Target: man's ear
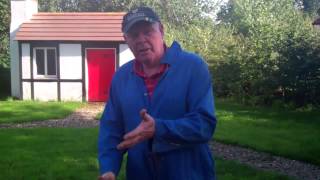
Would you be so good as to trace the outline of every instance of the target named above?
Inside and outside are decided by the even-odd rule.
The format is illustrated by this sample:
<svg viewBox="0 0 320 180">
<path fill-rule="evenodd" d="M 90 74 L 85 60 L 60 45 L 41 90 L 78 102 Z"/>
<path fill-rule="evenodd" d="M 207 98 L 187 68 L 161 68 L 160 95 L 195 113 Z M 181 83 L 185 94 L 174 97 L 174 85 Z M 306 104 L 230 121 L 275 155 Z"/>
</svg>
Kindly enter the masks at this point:
<svg viewBox="0 0 320 180">
<path fill-rule="evenodd" d="M 159 29 L 162 35 L 163 38 L 164 36 L 164 27 L 162 23 L 159 23 Z"/>
<path fill-rule="evenodd" d="M 126 34 L 123 34 L 124 40 L 127 41 L 127 37 Z"/>
</svg>

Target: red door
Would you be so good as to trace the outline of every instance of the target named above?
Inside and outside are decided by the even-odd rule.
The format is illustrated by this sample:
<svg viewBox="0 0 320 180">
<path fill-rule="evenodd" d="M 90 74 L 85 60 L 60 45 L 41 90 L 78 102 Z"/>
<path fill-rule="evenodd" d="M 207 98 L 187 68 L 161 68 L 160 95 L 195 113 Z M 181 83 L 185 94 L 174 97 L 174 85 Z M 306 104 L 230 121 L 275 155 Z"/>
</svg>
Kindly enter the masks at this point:
<svg viewBox="0 0 320 180">
<path fill-rule="evenodd" d="M 88 75 L 88 100 L 91 102 L 101 101 L 105 102 L 108 98 L 109 94 L 109 90 L 113 74 L 114 74 L 115 70 L 115 50 L 113 49 L 87 49 L 87 53 Z"/>
</svg>

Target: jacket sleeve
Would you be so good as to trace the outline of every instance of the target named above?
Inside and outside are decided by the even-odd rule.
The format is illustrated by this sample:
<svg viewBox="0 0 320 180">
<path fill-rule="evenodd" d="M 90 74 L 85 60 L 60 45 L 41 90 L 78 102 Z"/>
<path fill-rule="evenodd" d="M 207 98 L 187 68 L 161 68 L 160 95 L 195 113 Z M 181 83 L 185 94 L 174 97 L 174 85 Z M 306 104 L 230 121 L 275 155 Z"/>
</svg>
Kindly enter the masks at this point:
<svg viewBox="0 0 320 180">
<path fill-rule="evenodd" d="M 123 135 L 123 131 L 122 120 L 120 111 L 118 107 L 119 105 L 117 102 L 116 96 L 114 88 L 114 85 L 112 85 L 110 91 L 110 96 L 100 121 L 100 126 L 98 140 L 98 157 L 100 170 L 100 174 L 111 171 L 116 175 L 117 175 L 120 169 L 123 155 L 124 151 L 117 150 L 116 146 L 121 142 Z"/>
<path fill-rule="evenodd" d="M 173 150 L 192 146 L 198 144 L 207 143 L 211 139 L 215 129 L 216 125 L 216 120 L 214 108 L 214 102 L 211 77 L 207 66 L 202 60 L 199 66 L 195 66 L 193 71 L 189 82 L 188 87 L 179 87 L 182 88 L 188 88 L 187 99 L 187 112 L 182 118 L 178 119 L 163 119 L 155 118 L 156 124 L 156 129 L 154 137 L 152 143 L 152 152 L 164 152 Z"/>
</svg>

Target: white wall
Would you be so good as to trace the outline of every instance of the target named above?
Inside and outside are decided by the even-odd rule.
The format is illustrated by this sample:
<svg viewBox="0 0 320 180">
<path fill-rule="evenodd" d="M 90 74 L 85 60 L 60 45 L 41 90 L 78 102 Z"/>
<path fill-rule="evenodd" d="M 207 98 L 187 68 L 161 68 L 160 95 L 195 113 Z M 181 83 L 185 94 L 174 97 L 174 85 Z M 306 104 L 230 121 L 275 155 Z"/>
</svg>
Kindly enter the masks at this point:
<svg viewBox="0 0 320 180">
<path fill-rule="evenodd" d="M 22 43 L 24 44 L 21 44 L 22 62 L 22 78 L 25 79 L 29 79 L 31 78 L 30 65 L 30 44 L 26 43 Z M 22 85 L 22 99 L 25 100 L 31 100 L 31 83 L 29 82 L 23 82 Z"/>
<path fill-rule="evenodd" d="M 22 99 L 25 100 L 31 100 L 31 83 L 29 82 L 23 82 L 23 86 L 22 84 L 23 90 L 23 95 Z"/>
<path fill-rule="evenodd" d="M 61 82 L 60 86 L 61 92 L 61 100 L 64 101 L 82 101 L 82 83 L 78 82 Z"/>
<path fill-rule="evenodd" d="M 57 92 L 57 82 L 34 82 L 34 99 L 36 100 L 47 101 L 51 100 L 56 101 L 58 100 Z"/>
<path fill-rule="evenodd" d="M 82 79 L 82 64 L 81 49 L 81 45 L 79 44 L 61 44 L 59 45 L 60 57 L 60 78 L 63 79 Z"/>
<path fill-rule="evenodd" d="M 10 56 L 11 78 L 11 95 L 15 97 L 22 98 L 20 92 L 20 86 L 19 79 L 20 75 L 19 70 L 19 53 L 18 42 L 14 40 L 18 29 L 21 24 L 32 17 L 32 15 L 38 12 L 38 1 L 36 0 L 11 0 L 11 14 L 10 35 Z"/>
<path fill-rule="evenodd" d="M 24 43 L 21 46 L 22 52 L 21 50 L 22 56 L 22 78 L 25 79 L 29 79 L 31 78 L 30 65 L 30 44 Z"/>
<path fill-rule="evenodd" d="M 119 47 L 120 54 L 119 55 L 119 66 L 121 66 L 126 63 L 129 62 L 129 61 L 134 59 L 134 55 L 133 54 L 129 48 L 127 44 L 120 44 Z"/>
<path fill-rule="evenodd" d="M 59 45 L 60 57 L 60 79 L 82 79 L 82 57 L 81 44 L 61 44 Z M 61 82 L 60 87 L 61 100 L 66 101 L 82 101 L 82 83 L 80 82 Z"/>
</svg>

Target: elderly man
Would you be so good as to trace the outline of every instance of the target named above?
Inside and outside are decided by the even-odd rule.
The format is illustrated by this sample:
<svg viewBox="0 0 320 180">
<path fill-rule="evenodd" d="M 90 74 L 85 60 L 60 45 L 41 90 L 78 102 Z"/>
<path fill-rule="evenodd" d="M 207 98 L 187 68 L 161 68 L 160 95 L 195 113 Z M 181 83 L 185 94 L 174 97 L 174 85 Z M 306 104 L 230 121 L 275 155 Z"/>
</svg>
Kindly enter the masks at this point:
<svg viewBox="0 0 320 180">
<path fill-rule="evenodd" d="M 123 18 L 122 29 L 126 41 L 134 55 L 135 59 L 122 66 L 115 74 L 113 78 L 108 101 L 100 122 L 99 141 L 99 162 L 101 175 L 99 179 L 114 180 L 119 171 L 123 156 L 127 151 L 127 162 L 126 175 L 127 179 L 148 180 L 156 179 L 161 180 L 207 180 L 215 179 L 214 161 L 207 143 L 212 137 L 216 124 L 211 78 L 206 64 L 199 56 L 182 50 L 179 44 L 175 42 L 168 48 L 164 42 L 164 28 L 157 14 L 151 9 L 147 7 L 140 7 L 127 13 Z"/>
</svg>

